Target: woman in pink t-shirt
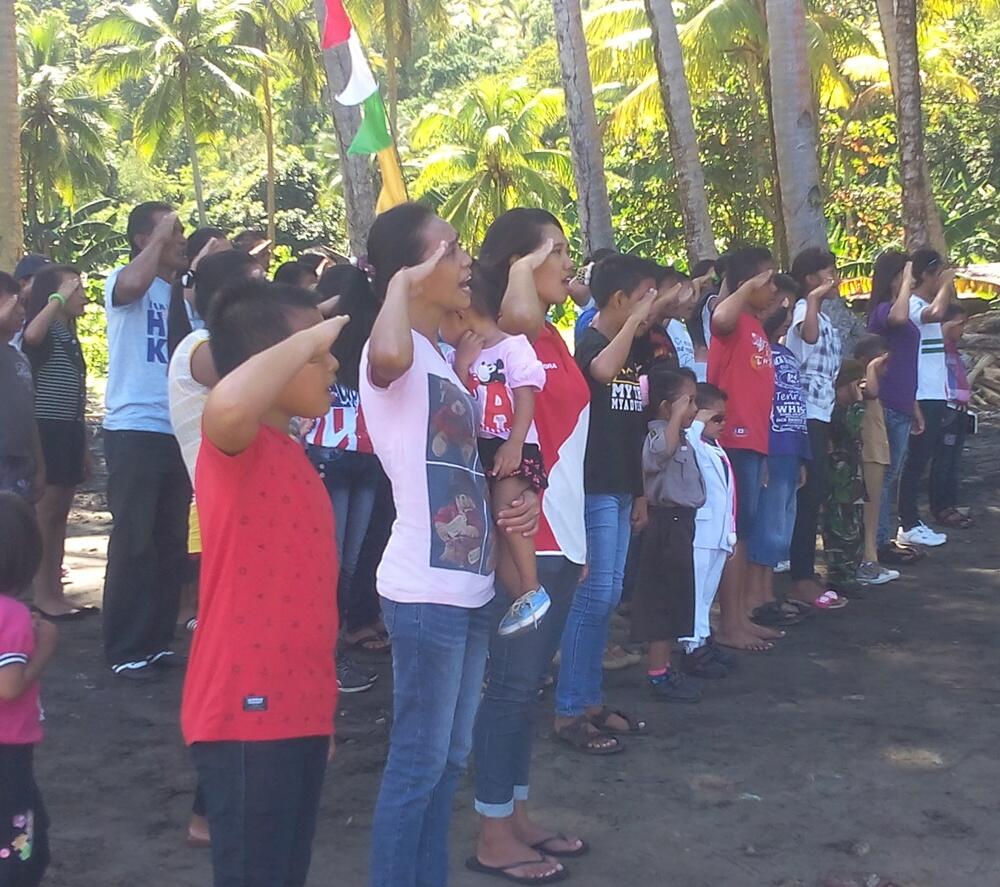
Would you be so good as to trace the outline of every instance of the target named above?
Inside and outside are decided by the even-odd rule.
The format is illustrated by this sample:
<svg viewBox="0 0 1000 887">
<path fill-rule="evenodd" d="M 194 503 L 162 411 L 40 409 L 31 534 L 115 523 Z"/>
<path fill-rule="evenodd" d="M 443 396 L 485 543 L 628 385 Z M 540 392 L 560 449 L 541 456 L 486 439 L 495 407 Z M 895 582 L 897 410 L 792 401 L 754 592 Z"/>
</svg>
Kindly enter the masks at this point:
<svg viewBox="0 0 1000 887">
<path fill-rule="evenodd" d="M 419 883 L 446 885 L 448 869 L 447 841 L 453 796 L 472 744 L 472 731 L 481 691 L 489 638 L 495 542 L 486 481 L 476 446 L 478 415 L 475 402 L 440 351 L 438 335 L 444 313 L 468 307 L 471 260 L 458 243 L 456 231 L 425 206 L 404 203 L 378 216 L 368 236 L 368 261 L 373 270 L 374 297 L 383 303 L 362 356 L 358 381 L 361 403 L 373 448 L 391 482 L 397 517 L 376 578 L 393 657 L 393 721 L 388 758 L 373 818 L 370 884 L 374 887 L 415 887 Z M 499 532 L 534 534 L 538 516 L 538 498 L 530 491 L 499 516 Z"/>
</svg>

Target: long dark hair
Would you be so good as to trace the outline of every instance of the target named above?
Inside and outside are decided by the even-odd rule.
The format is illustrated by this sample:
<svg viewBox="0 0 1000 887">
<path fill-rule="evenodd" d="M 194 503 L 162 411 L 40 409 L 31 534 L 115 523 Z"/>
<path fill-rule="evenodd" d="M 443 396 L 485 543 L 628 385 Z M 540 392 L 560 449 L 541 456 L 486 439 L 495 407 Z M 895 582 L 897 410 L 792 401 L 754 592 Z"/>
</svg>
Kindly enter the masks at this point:
<svg viewBox="0 0 1000 887">
<path fill-rule="evenodd" d="M 907 261 L 907 254 L 897 250 L 886 250 L 876 257 L 873 268 L 872 289 L 867 311 L 869 319 L 877 306 L 885 302 L 892 302 L 896 295 L 893 285 L 894 279 L 903 271 Z"/>
<path fill-rule="evenodd" d="M 25 328 L 32 322 L 48 303 L 50 296 L 58 290 L 65 278 L 72 275 L 80 276 L 81 272 L 75 266 L 50 264 L 34 275 L 26 306 Z M 35 371 L 47 362 L 52 352 L 52 339 L 48 334 L 38 346 L 32 346 L 24 343 L 23 350 Z M 78 358 L 82 365 L 82 354 Z"/>
<path fill-rule="evenodd" d="M 172 356 L 178 344 L 193 330 L 185 304 L 184 288 L 178 279 L 172 285 L 167 317 L 167 344 L 168 356 Z M 189 265 L 212 238 L 226 237 L 226 232 L 220 228 L 207 226 L 195 230 L 187 238 L 185 252 Z"/>
<path fill-rule="evenodd" d="M 511 259 L 528 255 L 541 245 L 543 228 L 552 225 L 561 231 L 562 227 L 557 218 L 549 212 L 540 209 L 520 207 L 509 210 L 498 217 L 490 226 L 483 241 L 479 255 L 479 267 L 484 280 L 491 287 L 493 300 L 502 300 L 508 284 Z"/>
<path fill-rule="evenodd" d="M 210 312 L 212 299 L 224 285 L 232 281 L 250 279 L 252 272 L 259 268 L 254 258 L 246 253 L 234 249 L 207 255 L 199 263 L 194 282 L 194 308 L 197 316 L 206 322 Z M 193 329 L 184 303 L 183 290 L 179 282 L 172 287 L 170 309 L 168 316 L 168 354 L 172 356 L 178 345 Z"/>
<path fill-rule="evenodd" d="M 421 234 L 424 225 L 435 215 L 430 208 L 419 203 L 409 202 L 397 206 L 377 216 L 369 232 L 367 240 L 367 261 L 372 269 L 372 286 L 379 306 L 384 301 L 389 282 L 400 269 L 420 264 L 425 247 Z"/>
<path fill-rule="evenodd" d="M 360 361 L 363 348 L 369 338 L 380 307 L 365 273 L 353 265 L 340 264 L 326 270 L 322 277 L 321 286 L 325 299 L 335 295 L 339 297 L 334 315 L 345 315 L 350 317 L 350 323 L 342 330 L 331 351 L 339 361 L 338 382 L 346 387 L 357 390 L 359 383 Z"/>
</svg>

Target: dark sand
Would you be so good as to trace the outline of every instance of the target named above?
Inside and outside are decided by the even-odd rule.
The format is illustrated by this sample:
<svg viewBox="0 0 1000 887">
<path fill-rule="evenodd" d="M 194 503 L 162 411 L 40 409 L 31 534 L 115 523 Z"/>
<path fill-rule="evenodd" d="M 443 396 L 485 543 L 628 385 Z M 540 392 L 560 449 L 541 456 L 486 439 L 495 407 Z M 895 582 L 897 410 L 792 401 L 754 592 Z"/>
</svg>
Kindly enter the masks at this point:
<svg viewBox="0 0 1000 887">
<path fill-rule="evenodd" d="M 641 668 L 608 675 L 608 701 L 648 718 L 654 735 L 629 742 L 626 753 L 612 758 L 584 757 L 550 739 L 548 717 L 541 718 L 532 795 L 538 816 L 563 830 L 584 835 L 594 848 L 590 856 L 570 863 L 573 883 L 585 887 L 635 884 L 680 887 L 765 887 L 771 885 L 955 887 L 1000 885 L 997 734 L 998 712 L 997 598 L 1000 591 L 1000 431 L 993 425 L 971 442 L 964 493 L 978 520 L 973 531 L 952 530 L 951 541 L 893 583 L 835 613 L 822 613 L 796 629 L 769 655 L 742 655 L 739 673 L 707 687 L 706 701 L 695 707 L 664 707 L 644 697 Z M 58 658 L 43 681 L 48 736 L 37 753 L 38 778 L 52 816 L 53 863 L 46 883 L 60 887 L 202 887 L 211 883 L 208 852 L 187 849 L 183 835 L 192 797 L 192 772 L 177 728 L 181 674 L 151 687 L 118 682 L 101 666 L 99 617 L 63 627 Z M 391 676 L 387 660 L 370 659 L 382 676 L 373 692 L 344 699 L 338 722 L 338 751 L 325 785 L 310 885 L 366 885 L 369 825 L 387 740 Z M 99 601 L 108 520 L 99 477 L 78 500 L 72 526 L 70 591 L 89 601 Z M 475 825 L 468 782 L 459 791 L 453 825 L 453 886 L 499 884 L 464 872 L 462 862 L 473 846 Z"/>
</svg>

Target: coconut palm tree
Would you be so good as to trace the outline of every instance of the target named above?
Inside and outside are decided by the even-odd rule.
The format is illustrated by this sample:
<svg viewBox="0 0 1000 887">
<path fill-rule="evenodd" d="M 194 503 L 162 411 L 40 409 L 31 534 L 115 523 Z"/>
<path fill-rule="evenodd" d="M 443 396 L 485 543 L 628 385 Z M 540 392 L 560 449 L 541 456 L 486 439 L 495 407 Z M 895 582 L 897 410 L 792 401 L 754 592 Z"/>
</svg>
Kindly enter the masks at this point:
<svg viewBox="0 0 1000 887">
<path fill-rule="evenodd" d="M 671 0 L 646 0 L 646 8 L 651 27 L 651 38 L 656 60 L 661 96 L 667 119 L 668 138 L 675 169 L 690 268 L 700 259 L 716 257 L 717 253 L 709 211 L 703 170 L 700 162 L 698 144 L 686 75 Z"/>
<path fill-rule="evenodd" d="M 789 254 L 793 256 L 806 247 L 826 247 L 828 243 L 820 181 L 817 147 L 817 126 L 808 65 L 805 9 L 802 0 L 766 0 L 771 94 L 774 111 L 775 154 Z"/>
<path fill-rule="evenodd" d="M 239 25 L 236 35 L 238 44 L 255 47 L 267 60 L 260 68 L 260 81 L 266 154 L 266 201 L 268 239 L 275 240 L 276 191 L 274 115 L 272 82 L 276 69 L 291 72 L 301 88 L 300 95 L 304 103 L 314 102 L 320 94 L 322 79 L 314 13 L 310 0 L 268 0 L 268 2 L 245 4 L 238 9 Z"/>
<path fill-rule="evenodd" d="M 413 151 L 430 150 L 414 186 L 415 193 L 438 201 L 442 217 L 449 220 L 467 243 L 478 244 L 492 220 L 508 209 L 520 205 L 541 206 L 560 216 L 571 201 L 573 171 L 568 152 L 553 145 L 547 136 L 561 120 L 565 112 L 562 90 L 550 89 L 534 93 L 523 79 L 511 81 L 495 76 L 475 82 L 448 108 L 430 108 L 414 125 L 408 136 Z"/>
<path fill-rule="evenodd" d="M 198 147 L 199 139 L 218 131 L 226 114 L 260 114 L 256 100 L 248 85 L 253 84 L 267 58 L 259 49 L 237 42 L 236 35 L 240 19 L 251 0 L 141 0 L 130 5 L 118 3 L 98 12 L 87 29 L 87 42 L 97 50 L 93 58 L 94 82 L 102 92 L 127 83 L 140 83 L 145 93 L 133 121 L 133 136 L 139 150 L 148 157 L 162 151 L 179 133 L 184 139 L 191 167 L 200 224 L 206 224 L 202 177 Z"/>
<path fill-rule="evenodd" d="M 599 248 L 614 248 L 611 213 L 603 162 L 601 131 L 598 126 L 580 0 L 553 0 L 556 39 L 566 101 L 566 113 L 577 192 L 577 201 L 580 225 L 587 251 L 592 253 Z"/>
<path fill-rule="evenodd" d="M 22 242 L 20 156 L 17 123 L 19 119 L 18 94 L 17 42 L 14 0 L 0 0 L 0 107 L 0 114 L 7 124 L 3 129 L 6 147 L 1 152 L 5 159 L 0 170 L 0 206 L 5 207 L 3 220 L 0 226 L 0 267 L 12 269 L 21 255 Z"/>
<path fill-rule="evenodd" d="M 377 190 L 370 156 L 349 154 L 348 149 L 361 124 L 361 112 L 359 106 L 345 106 L 336 101 L 335 96 L 343 91 L 350 79 L 351 63 L 347 44 L 340 44 L 323 51 L 323 61 L 328 86 L 327 90 L 342 172 L 341 182 L 345 207 L 350 248 L 356 256 L 365 253 L 368 232 L 374 220 Z M 319 33 L 323 33 L 326 11 L 325 0 L 314 0 L 314 9 L 319 28 Z"/>
<path fill-rule="evenodd" d="M 95 97 L 80 68 L 76 45 L 68 18 L 61 12 L 49 10 L 23 22 L 19 29 L 18 54 L 20 73 L 20 151 L 25 190 L 25 213 L 31 238 L 38 227 L 40 211 L 48 217 L 61 203 L 73 208 L 80 193 L 106 186 L 109 178 L 108 158 L 110 106 Z"/>
</svg>

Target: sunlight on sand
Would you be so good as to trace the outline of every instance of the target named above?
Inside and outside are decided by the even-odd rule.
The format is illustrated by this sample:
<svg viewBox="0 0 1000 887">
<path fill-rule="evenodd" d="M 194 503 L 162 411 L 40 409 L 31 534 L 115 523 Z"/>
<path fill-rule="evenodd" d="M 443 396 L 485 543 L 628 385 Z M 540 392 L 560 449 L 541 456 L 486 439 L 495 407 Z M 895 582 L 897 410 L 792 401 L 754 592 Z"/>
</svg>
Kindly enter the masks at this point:
<svg viewBox="0 0 1000 887">
<path fill-rule="evenodd" d="M 900 746 L 890 746 L 882 750 L 881 756 L 890 764 L 902 769 L 921 770 L 928 770 L 935 769 L 945 766 L 945 762 L 942 756 L 936 752 L 929 749 Z"/>
</svg>

